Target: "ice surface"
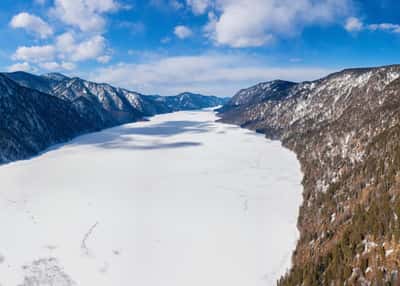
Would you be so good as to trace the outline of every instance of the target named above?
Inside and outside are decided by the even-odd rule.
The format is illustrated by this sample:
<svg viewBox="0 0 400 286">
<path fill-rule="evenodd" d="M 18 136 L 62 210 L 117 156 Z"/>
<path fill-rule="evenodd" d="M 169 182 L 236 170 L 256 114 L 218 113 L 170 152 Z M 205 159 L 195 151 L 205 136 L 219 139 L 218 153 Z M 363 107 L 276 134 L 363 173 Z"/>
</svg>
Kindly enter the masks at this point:
<svg viewBox="0 0 400 286">
<path fill-rule="evenodd" d="M 153 117 L 150 121 L 131 124 L 83 136 L 31 160 L 18 162 L 0 167 L 0 223 L 2 230 L 0 237 L 0 285 L 105 286 L 127 285 L 152 286 L 247 286 L 272 285 L 290 264 L 290 257 L 298 237 L 296 224 L 302 189 L 300 166 L 294 154 L 281 147 L 280 143 L 268 141 L 261 135 L 229 125 L 213 122 L 217 118 L 212 111 L 181 112 Z"/>
</svg>

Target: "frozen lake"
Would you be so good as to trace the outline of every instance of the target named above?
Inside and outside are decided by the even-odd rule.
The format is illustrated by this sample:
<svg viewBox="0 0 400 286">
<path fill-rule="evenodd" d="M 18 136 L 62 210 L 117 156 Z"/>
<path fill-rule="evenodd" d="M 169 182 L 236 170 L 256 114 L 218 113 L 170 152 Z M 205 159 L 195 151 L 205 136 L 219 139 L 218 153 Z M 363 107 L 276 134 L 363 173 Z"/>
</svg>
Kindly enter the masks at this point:
<svg viewBox="0 0 400 286">
<path fill-rule="evenodd" d="M 217 119 L 212 111 L 181 112 L 153 117 L 150 121 L 131 124 L 83 136 L 31 160 L 18 162 L 0 167 L 0 224 L 2 228 L 0 236 L 0 286 L 51 286 L 115 286 L 119 285 L 158 286 L 249 286 L 273 285 L 290 264 L 290 258 L 298 236 L 296 225 L 302 190 L 300 166 L 293 153 L 281 147 L 280 143 L 266 140 L 264 136 L 233 126 L 213 122 Z"/>
</svg>

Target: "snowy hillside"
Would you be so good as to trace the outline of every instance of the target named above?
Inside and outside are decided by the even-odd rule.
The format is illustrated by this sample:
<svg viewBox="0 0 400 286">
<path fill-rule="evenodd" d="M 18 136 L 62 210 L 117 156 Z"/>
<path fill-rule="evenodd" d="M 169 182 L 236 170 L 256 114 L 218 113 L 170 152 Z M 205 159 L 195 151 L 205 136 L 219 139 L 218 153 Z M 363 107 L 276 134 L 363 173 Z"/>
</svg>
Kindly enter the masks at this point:
<svg viewBox="0 0 400 286">
<path fill-rule="evenodd" d="M 296 153 L 302 165 L 305 177 L 303 181 L 305 201 L 301 208 L 298 225 L 302 234 L 293 257 L 295 268 L 278 284 L 282 286 L 303 285 L 397 285 L 400 281 L 398 270 L 400 251 L 399 239 L 400 235 L 400 190 L 399 186 L 400 148 L 400 65 L 344 70 L 315 81 L 298 83 L 290 86 L 278 86 L 274 89 L 267 88 L 275 82 L 262 84 L 240 91 L 221 111 L 222 120 L 265 133 L 268 138 L 279 139 L 283 144 Z M 368 241 L 373 241 L 374 250 L 364 248 Z"/>
<path fill-rule="evenodd" d="M 24 159 L 36 154 L 52 144 L 62 142 L 80 134 L 95 131 L 125 123 L 141 120 L 148 116 L 182 110 L 192 110 L 216 106 L 225 103 L 226 99 L 213 96 L 205 96 L 197 94 L 185 93 L 175 96 L 164 97 L 160 96 L 148 96 L 102 83 L 96 83 L 77 78 L 71 78 L 55 73 L 39 76 L 23 72 L 0 74 L 0 111 L 1 115 L 0 130 L 0 164 L 20 159 Z M 30 107 L 25 106 L 29 100 Z M 36 112 L 40 109 L 40 113 Z"/>
</svg>

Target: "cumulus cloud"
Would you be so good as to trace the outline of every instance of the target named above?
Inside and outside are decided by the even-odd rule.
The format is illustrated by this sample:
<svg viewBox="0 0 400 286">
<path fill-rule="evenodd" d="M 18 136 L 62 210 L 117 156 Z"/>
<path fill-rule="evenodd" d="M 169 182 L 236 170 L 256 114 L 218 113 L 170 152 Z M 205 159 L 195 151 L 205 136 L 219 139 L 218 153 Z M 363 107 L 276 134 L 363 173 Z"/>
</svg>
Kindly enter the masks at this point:
<svg viewBox="0 0 400 286">
<path fill-rule="evenodd" d="M 181 25 L 174 27 L 174 33 L 178 38 L 183 39 L 190 37 L 193 33 L 191 29 L 185 26 Z"/>
<path fill-rule="evenodd" d="M 56 38 L 54 44 L 39 46 L 24 46 L 18 47 L 15 53 L 13 54 L 12 59 L 16 61 L 22 61 L 31 64 L 35 64 L 40 67 L 47 70 L 55 70 L 59 69 L 68 70 L 76 69 L 76 62 L 79 62 L 89 60 L 95 60 L 100 63 L 107 63 L 111 60 L 111 56 L 107 52 L 107 47 L 105 38 L 100 35 L 94 35 L 86 39 L 80 41 L 75 38 L 74 34 L 70 32 L 66 32 Z"/>
<path fill-rule="evenodd" d="M 44 69 L 51 71 L 58 70 L 72 70 L 76 68 L 76 67 L 75 63 L 69 62 L 56 62 L 52 61 L 54 62 L 47 62 L 39 63 L 39 66 Z"/>
<path fill-rule="evenodd" d="M 36 63 L 40 62 L 51 61 L 53 60 L 56 54 L 56 50 L 54 46 L 50 45 L 45 45 L 43 46 L 29 46 L 31 47 L 23 46 L 19 47 L 13 55 L 12 57 L 14 60 L 30 62 Z"/>
<path fill-rule="evenodd" d="M 82 31 L 98 31 L 103 29 L 105 25 L 105 21 L 104 14 L 118 10 L 121 6 L 117 2 L 113 0 L 55 0 L 54 6 L 51 10 L 51 14 L 66 24 L 78 28 Z"/>
<path fill-rule="evenodd" d="M 368 29 L 372 31 L 386 31 L 396 33 L 400 33 L 400 26 L 399 24 L 385 23 L 381 23 L 379 24 L 372 24 L 368 25 Z"/>
<path fill-rule="evenodd" d="M 107 82 L 141 92 L 153 94 L 161 92 L 165 95 L 175 94 L 184 91 L 190 91 L 223 96 L 232 96 L 238 89 L 263 81 L 272 80 L 277 78 L 296 81 L 316 79 L 331 72 L 331 70 L 320 68 L 289 68 L 267 67 L 261 65 L 256 62 L 253 57 L 239 55 L 205 54 L 206 55 L 190 56 L 160 57 L 156 59 L 152 56 L 147 62 L 136 64 L 131 64 L 123 63 L 99 69 L 90 76 L 92 80 L 103 82 Z"/>
<path fill-rule="evenodd" d="M 216 12 L 209 14 L 209 22 L 205 29 L 208 36 L 218 45 L 225 45 L 238 48 L 243 47 L 257 47 L 270 43 L 275 37 L 290 36 L 300 32 L 306 25 L 332 23 L 336 21 L 347 14 L 350 8 L 350 0 L 322 0 L 318 1 L 308 0 L 300 0 L 296 1 L 288 0 L 216 0 Z"/>
<path fill-rule="evenodd" d="M 204 14 L 206 11 L 212 4 L 211 0 L 186 0 L 186 4 L 190 7 L 194 14 L 199 15 Z"/>
<path fill-rule="evenodd" d="M 40 17 L 24 12 L 18 14 L 13 17 L 10 23 L 10 26 L 16 29 L 16 28 L 20 28 L 25 30 L 38 36 L 43 39 L 48 37 L 52 35 L 53 33 L 53 29 L 43 20 Z"/>
<path fill-rule="evenodd" d="M 41 63 L 40 66 L 41 67 L 48 70 L 55 70 L 59 68 L 60 67 L 59 63 L 55 62 L 44 62 L 46 63 Z"/>
<path fill-rule="evenodd" d="M 28 72 L 32 70 L 32 69 L 31 65 L 27 62 L 22 62 L 20 63 L 16 63 L 8 67 L 7 69 L 9 72 L 22 71 Z"/>
<path fill-rule="evenodd" d="M 348 18 L 345 24 L 345 29 L 349 32 L 358 32 L 362 30 L 363 28 L 363 24 L 361 20 L 355 17 L 351 17 L 349 18 Z"/>
<path fill-rule="evenodd" d="M 100 56 L 95 59 L 100 63 L 104 63 L 103 64 L 107 63 L 111 60 L 111 56 L 109 55 L 102 55 L 104 56 Z"/>
<path fill-rule="evenodd" d="M 12 60 L 24 62 L 48 70 L 62 69 L 66 70 L 70 70 L 76 67 L 75 63 L 88 60 L 95 60 L 100 63 L 106 64 L 111 60 L 111 56 L 107 46 L 107 40 L 102 36 L 106 22 L 106 14 L 122 9 L 129 9 L 130 7 L 121 4 L 115 0 L 54 0 L 52 5 L 49 9 L 49 16 L 59 20 L 64 24 L 63 28 L 68 31 L 52 39 L 52 42 L 45 45 L 25 46 L 19 46 L 12 56 Z M 50 37 L 54 34 L 53 29 L 41 18 L 31 14 L 24 12 L 13 17 L 9 25 L 14 28 L 22 28 L 32 33 L 36 34 L 43 39 Z M 45 4 L 46 0 L 34 0 L 38 4 Z M 140 29 L 139 25 L 130 28 Z"/>
<path fill-rule="evenodd" d="M 358 32 L 363 30 L 376 31 L 383 31 L 396 33 L 400 33 L 400 25 L 398 24 L 388 23 L 368 24 L 364 24 L 359 18 L 355 17 L 351 17 L 347 19 L 347 20 L 344 27 L 349 32 Z"/>
<path fill-rule="evenodd" d="M 99 62 L 104 62 L 103 58 L 104 60 L 106 45 L 106 41 L 104 37 L 100 35 L 96 35 L 89 38 L 80 42 L 77 42 L 73 34 L 69 32 L 67 32 L 57 37 L 56 43 L 56 47 L 60 58 L 67 59 L 74 62 L 100 58 Z"/>
</svg>

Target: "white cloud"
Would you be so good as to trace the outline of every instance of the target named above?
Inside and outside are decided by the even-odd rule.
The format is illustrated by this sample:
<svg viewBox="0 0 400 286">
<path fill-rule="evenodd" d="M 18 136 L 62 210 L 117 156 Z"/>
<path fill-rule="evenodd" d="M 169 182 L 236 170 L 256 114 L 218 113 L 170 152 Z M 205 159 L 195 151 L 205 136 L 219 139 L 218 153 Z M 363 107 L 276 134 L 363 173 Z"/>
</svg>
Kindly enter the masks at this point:
<svg viewBox="0 0 400 286">
<path fill-rule="evenodd" d="M 107 41 L 102 35 L 106 22 L 106 14 L 122 9 L 130 9 L 131 6 L 121 4 L 115 0 L 54 0 L 52 6 L 49 10 L 49 16 L 55 18 L 66 24 L 64 28 L 70 31 L 59 35 L 52 40 L 52 42 L 45 45 L 25 46 L 19 46 L 12 56 L 13 60 L 25 63 L 35 68 L 39 67 L 46 70 L 71 70 L 76 68 L 76 63 L 81 61 L 94 60 L 100 63 L 105 64 L 111 60 L 111 52 L 107 47 Z M 38 35 L 42 38 L 47 38 L 53 34 L 53 29 L 43 20 L 37 16 L 26 13 L 20 13 L 11 20 L 10 25 L 15 28 L 22 28 Z M 143 29 L 143 27 L 136 23 L 134 28 L 132 23 L 129 28 Z M 44 4 L 48 1 L 42 0 L 34 0 L 38 4 Z"/>
<path fill-rule="evenodd" d="M 43 69 L 50 70 L 55 70 L 59 69 L 66 70 L 72 70 L 76 68 L 76 62 L 79 62 L 89 60 L 95 60 L 100 63 L 108 63 L 111 59 L 111 55 L 107 54 L 106 47 L 106 39 L 100 35 L 94 35 L 85 40 L 77 41 L 73 33 L 67 32 L 55 38 L 55 43 L 51 45 L 37 46 L 32 46 L 28 47 L 24 46 L 18 47 L 15 53 L 13 54 L 12 59 L 16 61 L 22 61 L 30 64 L 34 64 Z"/>
<path fill-rule="evenodd" d="M 18 48 L 12 57 L 14 60 L 30 62 L 36 63 L 40 62 L 51 61 L 55 58 L 56 52 L 56 50 L 54 46 L 50 45 L 47 45 L 43 46 L 29 46 L 31 47 L 22 46 Z"/>
<path fill-rule="evenodd" d="M 369 24 L 367 28 L 372 31 L 386 31 L 396 33 L 400 33 L 400 26 L 399 24 L 385 23 L 382 23 L 378 24 Z"/>
<path fill-rule="evenodd" d="M 8 67 L 7 69 L 9 72 L 22 71 L 28 72 L 32 70 L 32 69 L 31 65 L 27 62 L 22 62 L 20 63 L 16 63 Z"/>
<path fill-rule="evenodd" d="M 61 68 L 65 70 L 72 70 L 76 69 L 76 64 L 71 62 L 62 62 L 61 64 Z"/>
<path fill-rule="evenodd" d="M 363 30 L 376 31 L 383 31 L 395 33 L 400 33 L 400 25 L 398 24 L 389 23 L 369 24 L 364 24 L 359 18 L 355 17 L 352 17 L 348 18 L 345 25 L 345 29 L 349 32 L 358 32 Z"/>
<path fill-rule="evenodd" d="M 17 14 L 13 17 L 10 23 L 10 26 L 14 28 L 21 28 L 26 30 L 27 31 L 39 36 L 41 38 L 46 38 L 52 35 L 53 33 L 53 29 L 43 20 L 39 17 L 25 12 Z"/>
<path fill-rule="evenodd" d="M 96 57 L 98 58 L 96 59 L 99 63 L 103 63 L 103 64 L 107 63 L 111 60 L 111 56 L 107 55 L 103 55 L 103 56 Z"/>
<path fill-rule="evenodd" d="M 60 68 L 60 67 L 59 63 L 55 62 L 43 62 L 45 63 L 40 63 L 39 66 L 45 69 L 50 70 L 55 70 Z"/>
<path fill-rule="evenodd" d="M 75 50 L 75 39 L 72 33 L 68 32 L 58 36 L 56 39 L 56 45 L 58 49 L 58 50 L 62 51 L 63 54 L 70 54 L 74 52 Z"/>
<path fill-rule="evenodd" d="M 54 6 L 51 10 L 51 14 L 62 21 L 66 24 L 76 27 L 85 32 L 90 31 L 99 31 L 104 28 L 105 24 L 104 14 L 118 10 L 121 6 L 117 2 L 113 0 L 55 0 Z"/>
<path fill-rule="evenodd" d="M 270 43 L 275 37 L 290 36 L 300 32 L 307 25 L 332 23 L 337 21 L 348 13 L 351 0 L 320 0 L 318 1 L 306 0 L 216 0 L 216 13 L 210 14 L 210 19 L 206 29 L 206 33 L 217 45 L 227 45 L 233 47 L 255 47 L 264 45 Z"/>
<path fill-rule="evenodd" d="M 206 11 L 212 4 L 211 0 L 186 0 L 186 4 L 191 8 L 194 14 L 199 15 L 204 14 Z"/>
<path fill-rule="evenodd" d="M 109 56 L 105 54 L 106 45 L 106 41 L 104 37 L 100 35 L 96 35 L 89 38 L 80 42 L 77 42 L 73 34 L 68 32 L 57 37 L 56 44 L 57 50 L 59 53 L 59 57 L 63 59 L 67 59 L 74 62 L 87 60 L 96 59 L 100 62 L 105 62 L 105 59 L 110 60 Z"/>
<path fill-rule="evenodd" d="M 184 91 L 190 91 L 223 96 L 231 96 L 241 88 L 252 85 L 259 82 L 277 79 L 295 80 L 295 81 L 316 79 L 333 71 L 322 68 L 291 68 L 269 67 L 258 64 L 258 59 L 241 55 L 205 54 L 206 55 L 190 56 L 161 57 L 138 64 L 129 64 L 123 63 L 99 69 L 94 74 L 90 75 L 91 79 L 102 82 L 107 82 L 141 92 L 152 94 L 161 92 L 165 95 L 175 94 Z"/>
<path fill-rule="evenodd" d="M 174 27 L 174 33 L 178 38 L 183 39 L 190 37 L 193 33 L 191 29 L 185 26 L 181 25 Z"/>
<path fill-rule="evenodd" d="M 39 63 L 39 66 L 44 69 L 51 71 L 58 70 L 72 70 L 76 68 L 75 64 L 70 62 L 61 62 L 61 63 L 52 61 L 54 62 L 49 62 Z"/>
<path fill-rule="evenodd" d="M 363 28 L 363 24 L 361 20 L 355 17 L 351 17 L 347 19 L 345 25 L 345 29 L 349 32 L 357 32 L 362 30 Z"/>
</svg>

